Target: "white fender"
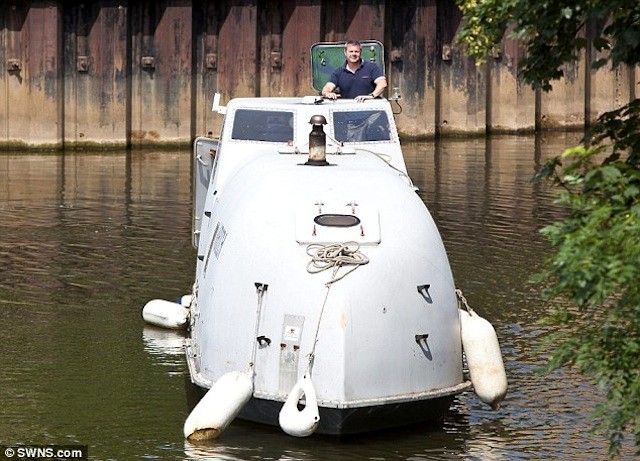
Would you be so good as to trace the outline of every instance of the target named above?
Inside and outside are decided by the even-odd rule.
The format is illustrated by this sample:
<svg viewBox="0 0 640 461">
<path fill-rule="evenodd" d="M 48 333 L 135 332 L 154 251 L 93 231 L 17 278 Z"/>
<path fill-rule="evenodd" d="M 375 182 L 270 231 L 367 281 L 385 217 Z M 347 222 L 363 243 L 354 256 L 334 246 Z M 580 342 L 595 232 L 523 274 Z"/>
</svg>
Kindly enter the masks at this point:
<svg viewBox="0 0 640 461">
<path fill-rule="evenodd" d="M 306 374 L 296 384 L 291 391 L 279 414 L 279 423 L 284 432 L 292 436 L 301 437 L 305 437 L 311 435 L 316 429 L 320 420 L 316 394 L 312 381 Z M 299 401 L 304 394 L 305 400 L 305 407 L 301 410 L 297 409 Z"/>
<path fill-rule="evenodd" d="M 199 441 L 217 438 L 237 415 L 253 395 L 253 381 L 248 373 L 234 371 L 227 373 L 220 377 L 195 407 L 186 420 L 184 426 L 184 437 L 190 441 Z"/>
<path fill-rule="evenodd" d="M 193 295 L 189 294 L 181 296 L 178 300 L 178 303 L 183 306 L 183 307 L 188 308 L 190 307 L 193 299 Z"/>
<path fill-rule="evenodd" d="M 143 319 L 148 323 L 160 327 L 172 329 L 178 329 L 184 327 L 187 323 L 189 316 L 189 310 L 180 304 L 160 299 L 155 299 L 150 301 L 143 307 L 142 314 Z"/>
<path fill-rule="evenodd" d="M 479 399 L 490 406 L 495 410 L 506 395 L 508 383 L 496 332 L 491 323 L 474 312 L 459 309 L 462 341 L 472 384 Z"/>
</svg>

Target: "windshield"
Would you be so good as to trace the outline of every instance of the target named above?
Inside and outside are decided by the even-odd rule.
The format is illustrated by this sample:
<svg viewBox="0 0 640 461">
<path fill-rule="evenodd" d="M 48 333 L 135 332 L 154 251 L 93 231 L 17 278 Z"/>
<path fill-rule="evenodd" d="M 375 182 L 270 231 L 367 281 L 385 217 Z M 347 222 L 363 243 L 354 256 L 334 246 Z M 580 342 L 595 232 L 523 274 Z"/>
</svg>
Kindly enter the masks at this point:
<svg viewBox="0 0 640 461">
<path fill-rule="evenodd" d="M 237 140 L 263 141 L 272 142 L 289 142 L 294 139 L 293 128 L 293 112 L 285 111 L 278 111 L 251 109 L 239 109 L 235 111 L 231 138 Z"/>
<path fill-rule="evenodd" d="M 391 138 L 389 121 L 385 112 L 376 110 L 363 110 L 359 111 L 353 111 L 333 112 L 334 135 L 337 141 L 344 142 L 385 141 L 389 141 Z"/>
</svg>

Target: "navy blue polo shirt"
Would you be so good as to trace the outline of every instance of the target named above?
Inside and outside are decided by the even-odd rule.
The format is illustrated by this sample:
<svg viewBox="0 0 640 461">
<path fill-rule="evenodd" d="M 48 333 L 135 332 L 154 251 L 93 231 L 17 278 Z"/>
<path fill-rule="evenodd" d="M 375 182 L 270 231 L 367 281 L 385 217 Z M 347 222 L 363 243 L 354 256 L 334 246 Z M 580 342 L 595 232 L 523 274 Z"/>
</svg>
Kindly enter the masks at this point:
<svg viewBox="0 0 640 461">
<path fill-rule="evenodd" d="M 360 95 L 367 95 L 373 92 L 376 86 L 374 82 L 377 78 L 385 76 L 377 64 L 373 62 L 362 60 L 359 68 L 353 73 L 347 69 L 347 60 L 344 64 L 333 71 L 328 81 L 334 84 L 340 89 L 340 93 L 343 98 L 352 99 Z"/>
</svg>

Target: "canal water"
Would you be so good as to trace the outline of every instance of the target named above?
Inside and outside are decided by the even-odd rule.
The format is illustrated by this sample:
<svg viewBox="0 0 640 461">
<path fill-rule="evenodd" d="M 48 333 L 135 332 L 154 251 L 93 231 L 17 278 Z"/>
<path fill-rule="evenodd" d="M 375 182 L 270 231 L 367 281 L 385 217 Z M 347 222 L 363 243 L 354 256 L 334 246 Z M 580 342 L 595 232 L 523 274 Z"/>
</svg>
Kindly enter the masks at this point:
<svg viewBox="0 0 640 461">
<path fill-rule="evenodd" d="M 536 137 L 509 137 L 406 145 L 407 162 L 414 181 L 440 228 L 457 283 L 474 309 L 493 323 L 499 335 L 510 385 L 508 396 L 499 411 L 490 410 L 469 393 L 459 397 L 441 424 L 426 424 L 340 440 L 319 436 L 296 440 L 273 428 L 235 421 L 216 442 L 195 446 L 183 441 L 182 426 L 193 400 L 182 350 L 184 336 L 144 325 L 140 314 L 143 304 L 153 298 L 174 299 L 189 292 L 193 280 L 195 254 L 190 244 L 191 160 L 189 151 L 76 154 L 0 154 L 0 445 L 88 445 L 90 460 L 162 459 L 279 460 L 590 460 L 606 458 L 607 441 L 591 431 L 590 411 L 603 395 L 578 375 L 567 369 L 548 375 L 538 373 L 547 352 L 538 348 L 546 332 L 537 322 L 545 313 L 537 288 L 527 281 L 541 266 L 550 248 L 537 231 L 563 214 L 546 185 L 529 181 L 542 160 L 577 142 L 576 134 L 546 134 Z M 633 459 L 628 444 L 621 459 Z"/>
</svg>

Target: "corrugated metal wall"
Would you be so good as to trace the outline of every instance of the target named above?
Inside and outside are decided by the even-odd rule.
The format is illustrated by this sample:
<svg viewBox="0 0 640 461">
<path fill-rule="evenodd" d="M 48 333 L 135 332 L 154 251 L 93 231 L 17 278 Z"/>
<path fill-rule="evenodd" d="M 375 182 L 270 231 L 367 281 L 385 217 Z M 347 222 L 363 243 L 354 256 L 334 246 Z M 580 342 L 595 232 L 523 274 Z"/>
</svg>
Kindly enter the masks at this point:
<svg viewBox="0 0 640 461">
<path fill-rule="evenodd" d="M 379 40 L 384 44 L 389 91 L 397 87 L 403 96 L 397 124 L 405 136 L 430 136 L 439 134 L 529 131 L 538 128 L 579 128 L 605 111 L 620 106 L 637 96 L 640 74 L 638 68 L 589 70 L 588 63 L 598 58 L 595 52 L 586 54 L 581 61 L 565 69 L 565 78 L 556 84 L 551 94 L 537 94 L 516 79 L 518 57 L 523 53 L 516 42 L 505 39 L 488 64 L 479 68 L 452 43 L 462 16 L 452 0 L 408 0 L 404 2 L 383 1 L 287 0 L 281 2 L 249 0 L 198 0 L 88 1 L 81 3 L 66 1 L 4 1 L 0 10 L 0 78 L 0 147 L 75 147 L 172 144 L 185 144 L 199 134 L 217 133 L 219 120 L 209 111 L 213 94 L 220 90 L 225 101 L 236 96 L 289 96 L 313 94 L 310 71 L 310 48 L 313 43 L 351 38 Z"/>
</svg>

